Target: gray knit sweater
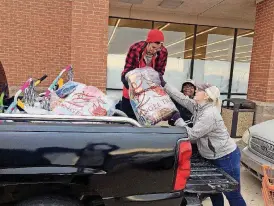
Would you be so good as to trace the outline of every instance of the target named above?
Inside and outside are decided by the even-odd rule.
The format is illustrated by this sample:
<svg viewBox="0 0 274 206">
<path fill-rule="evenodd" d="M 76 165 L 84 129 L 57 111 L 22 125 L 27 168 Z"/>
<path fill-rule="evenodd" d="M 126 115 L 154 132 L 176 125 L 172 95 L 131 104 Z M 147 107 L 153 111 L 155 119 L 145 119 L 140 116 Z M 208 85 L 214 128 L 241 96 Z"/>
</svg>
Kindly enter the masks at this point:
<svg viewBox="0 0 274 206">
<path fill-rule="evenodd" d="M 235 150 L 237 146 L 233 139 L 230 136 L 225 126 L 222 118 L 220 113 L 216 107 L 211 103 L 207 103 L 203 105 L 199 105 L 192 99 L 190 99 L 175 88 L 167 84 L 166 84 L 164 88 L 171 98 L 172 98 L 181 105 L 189 110 L 193 115 L 193 128 L 188 128 L 182 119 L 178 119 L 175 123 L 176 126 L 185 126 L 188 132 L 189 140 L 196 140 L 198 149 L 200 153 L 204 158 L 211 159 L 217 159 L 229 154 Z"/>
</svg>

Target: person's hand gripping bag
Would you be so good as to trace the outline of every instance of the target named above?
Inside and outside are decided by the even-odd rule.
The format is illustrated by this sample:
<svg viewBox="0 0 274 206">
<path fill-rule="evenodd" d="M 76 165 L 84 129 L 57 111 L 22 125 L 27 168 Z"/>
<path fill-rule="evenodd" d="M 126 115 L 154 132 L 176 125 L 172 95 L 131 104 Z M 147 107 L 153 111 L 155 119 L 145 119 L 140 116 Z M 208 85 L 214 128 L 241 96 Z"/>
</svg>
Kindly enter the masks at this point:
<svg viewBox="0 0 274 206">
<path fill-rule="evenodd" d="M 130 102 L 134 112 L 140 124 L 147 126 L 155 125 L 161 121 L 165 121 L 170 118 L 175 111 L 177 111 L 176 107 L 168 95 L 160 85 L 159 73 L 149 66 L 144 68 L 138 68 L 131 71 L 127 73 L 126 78 L 129 84 L 129 90 Z"/>
</svg>

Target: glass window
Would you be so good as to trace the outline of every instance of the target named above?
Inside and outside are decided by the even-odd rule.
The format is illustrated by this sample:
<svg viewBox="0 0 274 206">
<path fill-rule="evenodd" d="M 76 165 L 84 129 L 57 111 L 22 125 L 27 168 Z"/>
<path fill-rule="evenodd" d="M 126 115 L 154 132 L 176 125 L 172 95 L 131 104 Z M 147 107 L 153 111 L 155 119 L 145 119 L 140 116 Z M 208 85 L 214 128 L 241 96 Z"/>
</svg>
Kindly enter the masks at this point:
<svg viewBox="0 0 274 206">
<path fill-rule="evenodd" d="M 247 99 L 247 95 L 231 95 L 231 98 L 236 98 Z"/>
<path fill-rule="evenodd" d="M 241 30 L 238 30 L 237 38 L 237 42 L 236 46 L 235 55 L 234 67 L 232 85 L 232 93 L 247 93 L 250 68 L 250 64 L 252 51 L 253 41 L 254 31 L 250 30 L 245 30 L 239 29 Z"/>
<path fill-rule="evenodd" d="M 177 24 L 158 22 L 154 22 L 154 29 L 158 29 L 163 31 L 165 37 L 165 41 L 164 44 L 168 51 L 168 58 L 165 75 L 165 80 L 170 83 L 177 88 L 180 89 L 185 80 L 190 77 L 190 67 L 192 55 L 194 29 L 194 25 Z"/>
<path fill-rule="evenodd" d="M 217 86 L 221 92 L 228 92 L 229 79 L 230 75 L 231 61 L 234 36 L 235 29 L 227 28 L 214 27 L 202 26 L 198 26 L 197 29 L 196 44 L 194 62 L 194 79 L 198 82 L 207 82 Z"/>
<path fill-rule="evenodd" d="M 227 99 L 227 94 L 223 94 L 221 95 L 220 96 L 221 101 L 222 100 Z"/>
<path fill-rule="evenodd" d="M 111 96 L 122 97 L 122 91 L 121 73 L 124 67 L 126 55 L 130 46 L 136 42 L 146 39 L 147 33 L 151 28 L 160 29 L 164 33 L 165 39 L 164 45 L 169 52 L 165 75 L 165 80 L 180 90 L 183 82 L 190 77 L 191 63 L 193 49 L 194 33 L 194 25 L 146 21 L 129 19 L 109 18 L 108 47 L 107 76 L 107 93 Z M 197 33 L 196 37 L 193 74 L 193 79 L 198 83 L 207 82 L 216 85 L 223 94 L 228 92 L 233 45 L 235 28 L 226 28 L 207 26 L 197 26 Z M 237 35 L 237 42 L 236 46 L 234 67 L 232 83 L 232 93 L 239 93 L 243 94 L 247 93 L 250 68 L 250 64 L 254 31 L 250 30 L 239 29 Z M 246 98 L 246 95 L 238 96 L 233 95 L 230 97 L 237 97 Z M 227 98 L 227 94 L 222 96 L 222 99 Z"/>
<path fill-rule="evenodd" d="M 109 18 L 109 25 L 108 44 L 108 48 L 107 71 L 107 93 L 111 96 L 118 96 L 119 99 L 122 95 L 122 90 L 121 73 L 124 67 L 126 55 L 130 46 L 138 41 L 145 40 L 148 32 L 152 27 L 152 22 L 150 21 L 131 20 L 127 19 Z"/>
</svg>

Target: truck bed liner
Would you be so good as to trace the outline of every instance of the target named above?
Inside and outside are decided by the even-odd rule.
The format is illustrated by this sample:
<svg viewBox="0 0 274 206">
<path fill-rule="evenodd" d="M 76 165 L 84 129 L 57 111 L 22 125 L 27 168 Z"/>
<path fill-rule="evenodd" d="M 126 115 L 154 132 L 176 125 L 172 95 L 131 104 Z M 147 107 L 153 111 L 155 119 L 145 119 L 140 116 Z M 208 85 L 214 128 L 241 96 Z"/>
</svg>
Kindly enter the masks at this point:
<svg viewBox="0 0 274 206">
<path fill-rule="evenodd" d="M 238 182 L 235 180 L 221 169 L 218 168 L 207 160 L 200 156 L 200 154 L 198 153 L 196 145 L 192 145 L 193 147 L 193 152 L 191 160 L 191 174 L 184 192 L 195 193 L 215 193 L 222 192 L 226 191 L 226 192 L 235 190 L 238 186 Z"/>
</svg>

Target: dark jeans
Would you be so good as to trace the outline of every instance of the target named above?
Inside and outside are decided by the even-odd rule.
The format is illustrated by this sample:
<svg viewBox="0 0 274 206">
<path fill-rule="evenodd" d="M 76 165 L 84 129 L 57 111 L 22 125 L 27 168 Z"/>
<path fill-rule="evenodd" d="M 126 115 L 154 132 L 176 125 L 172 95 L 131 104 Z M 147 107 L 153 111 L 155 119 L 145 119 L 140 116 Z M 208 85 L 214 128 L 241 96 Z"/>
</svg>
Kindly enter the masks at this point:
<svg viewBox="0 0 274 206">
<path fill-rule="evenodd" d="M 130 100 L 126 98 L 122 97 L 121 108 L 122 111 L 127 114 L 128 117 L 133 119 L 137 120 L 131 105 L 130 102 Z"/>
<path fill-rule="evenodd" d="M 224 194 L 228 200 L 230 205 L 231 206 L 246 206 L 246 204 L 240 192 L 240 164 L 241 154 L 239 149 L 237 146 L 237 149 L 231 153 L 221 158 L 212 161 L 213 164 L 222 169 L 231 176 L 237 181 L 239 182 L 239 187 L 237 190 L 230 192 L 225 192 Z M 210 196 L 213 206 L 224 206 L 224 201 L 222 193 L 218 193 L 220 194 L 215 194 Z"/>
</svg>

